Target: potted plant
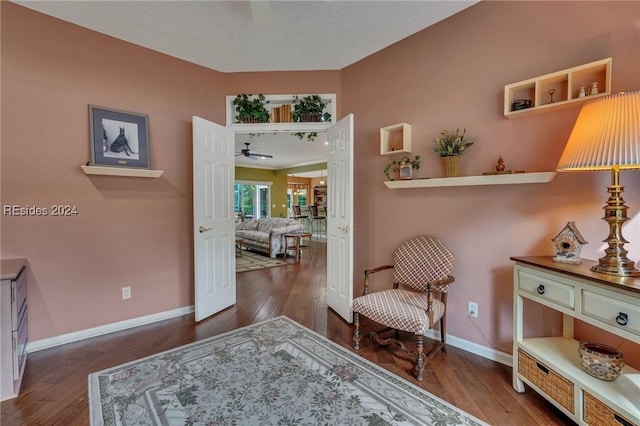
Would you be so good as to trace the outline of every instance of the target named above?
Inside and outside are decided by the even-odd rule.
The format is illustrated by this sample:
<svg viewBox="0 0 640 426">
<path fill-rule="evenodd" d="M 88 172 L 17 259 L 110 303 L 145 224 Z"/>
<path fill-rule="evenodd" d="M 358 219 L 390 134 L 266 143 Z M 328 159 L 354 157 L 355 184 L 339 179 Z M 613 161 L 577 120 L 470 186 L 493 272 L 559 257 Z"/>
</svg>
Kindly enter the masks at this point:
<svg viewBox="0 0 640 426">
<path fill-rule="evenodd" d="M 474 143 L 473 139 L 466 136 L 466 129 L 463 129 L 462 135 L 458 128 L 455 131 L 449 130 L 442 131 L 439 136 L 435 139 L 435 146 L 434 150 L 440 157 L 444 159 L 446 168 L 445 176 L 448 177 L 459 176 L 459 162 L 460 156 L 464 153 L 466 149 Z"/>
<path fill-rule="evenodd" d="M 392 181 L 395 179 L 391 177 L 391 173 L 394 173 L 394 176 L 400 176 L 401 179 L 411 179 L 412 175 L 411 170 L 419 170 L 421 162 L 420 157 L 421 156 L 417 155 L 413 158 L 408 156 L 404 156 L 400 158 L 393 159 L 386 164 L 384 169 L 384 173 L 387 178 Z"/>
<path fill-rule="evenodd" d="M 326 104 L 319 95 L 311 95 L 300 98 L 295 94 L 292 104 L 293 106 L 293 118 L 295 122 L 328 122 L 331 118 L 331 114 L 327 112 L 323 112 Z"/>
<path fill-rule="evenodd" d="M 255 96 L 251 94 L 239 94 L 233 101 L 233 105 L 235 106 L 236 114 L 235 118 L 237 122 L 246 123 L 265 123 L 269 121 L 269 113 L 265 106 L 270 101 L 265 101 L 266 97 L 262 94 Z"/>
</svg>

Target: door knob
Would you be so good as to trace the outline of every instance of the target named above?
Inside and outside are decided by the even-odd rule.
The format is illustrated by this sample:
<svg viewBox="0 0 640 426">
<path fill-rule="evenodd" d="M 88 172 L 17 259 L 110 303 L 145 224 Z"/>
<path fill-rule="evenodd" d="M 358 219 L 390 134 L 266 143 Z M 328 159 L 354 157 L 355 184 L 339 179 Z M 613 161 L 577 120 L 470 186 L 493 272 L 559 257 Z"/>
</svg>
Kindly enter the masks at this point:
<svg viewBox="0 0 640 426">
<path fill-rule="evenodd" d="M 342 227 L 337 227 L 337 229 L 345 233 L 348 233 L 349 231 L 349 226 L 344 226 Z"/>
<path fill-rule="evenodd" d="M 206 228 L 202 226 L 199 227 L 199 232 L 202 233 L 212 230 L 212 228 Z"/>
</svg>

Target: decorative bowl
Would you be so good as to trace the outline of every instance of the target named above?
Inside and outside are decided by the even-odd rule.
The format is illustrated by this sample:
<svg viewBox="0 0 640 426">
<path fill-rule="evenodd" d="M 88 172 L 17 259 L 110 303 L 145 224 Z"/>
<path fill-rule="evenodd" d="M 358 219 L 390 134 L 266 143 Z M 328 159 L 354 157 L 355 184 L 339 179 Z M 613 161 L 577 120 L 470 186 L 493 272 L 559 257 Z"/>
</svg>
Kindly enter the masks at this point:
<svg viewBox="0 0 640 426">
<path fill-rule="evenodd" d="M 603 344 L 591 342 L 580 342 L 578 350 L 578 354 L 583 367 L 588 374 L 596 378 L 607 381 L 613 381 L 617 379 L 621 372 L 625 364 L 623 360 L 623 355 L 614 348 Z"/>
</svg>

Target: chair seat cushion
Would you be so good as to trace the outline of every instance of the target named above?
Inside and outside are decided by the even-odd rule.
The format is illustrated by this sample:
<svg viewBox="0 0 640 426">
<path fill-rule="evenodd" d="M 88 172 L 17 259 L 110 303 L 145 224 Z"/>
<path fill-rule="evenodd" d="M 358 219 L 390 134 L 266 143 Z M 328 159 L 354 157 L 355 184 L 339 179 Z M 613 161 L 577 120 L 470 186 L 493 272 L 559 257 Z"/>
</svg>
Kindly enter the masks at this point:
<svg viewBox="0 0 640 426">
<path fill-rule="evenodd" d="M 420 293 L 399 289 L 392 289 L 371 293 L 354 299 L 353 306 L 354 311 L 385 326 L 404 331 L 422 335 L 432 326 L 426 312 L 428 306 L 427 301 L 427 293 Z M 434 297 L 432 306 L 434 324 L 444 315 L 445 307 L 441 301 Z"/>
</svg>

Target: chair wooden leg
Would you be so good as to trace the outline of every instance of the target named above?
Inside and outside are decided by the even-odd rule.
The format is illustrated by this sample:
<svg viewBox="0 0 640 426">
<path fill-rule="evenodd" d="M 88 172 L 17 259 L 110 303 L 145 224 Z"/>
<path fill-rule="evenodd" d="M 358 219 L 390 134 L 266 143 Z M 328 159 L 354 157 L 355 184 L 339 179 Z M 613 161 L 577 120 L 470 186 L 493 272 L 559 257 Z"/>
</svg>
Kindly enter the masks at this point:
<svg viewBox="0 0 640 426">
<path fill-rule="evenodd" d="M 442 346 L 442 352 L 446 353 L 446 315 L 443 315 L 440 320 L 440 330 Z"/>
<path fill-rule="evenodd" d="M 353 340 L 354 342 L 354 349 L 358 351 L 360 347 L 359 343 L 361 338 L 359 330 L 360 324 L 359 317 L 359 313 L 357 312 L 353 312 L 354 326 L 355 324 Z"/>
<path fill-rule="evenodd" d="M 417 335 L 416 338 L 417 350 L 416 359 L 416 363 L 415 368 L 416 378 L 418 381 L 422 381 L 423 377 L 424 362 L 423 355 L 424 348 L 423 347 L 424 337 L 421 335 Z"/>
</svg>

